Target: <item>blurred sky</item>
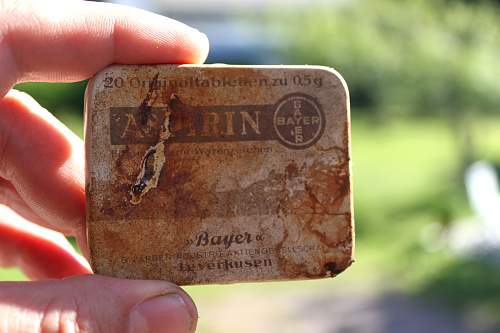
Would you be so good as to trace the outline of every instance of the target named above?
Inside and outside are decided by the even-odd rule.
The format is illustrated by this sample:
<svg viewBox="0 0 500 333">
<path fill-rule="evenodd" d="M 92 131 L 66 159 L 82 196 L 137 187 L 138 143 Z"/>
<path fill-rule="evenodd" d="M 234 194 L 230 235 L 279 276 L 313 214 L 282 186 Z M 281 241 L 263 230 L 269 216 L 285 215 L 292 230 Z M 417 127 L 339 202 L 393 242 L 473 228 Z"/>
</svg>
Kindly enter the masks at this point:
<svg viewBox="0 0 500 333">
<path fill-rule="evenodd" d="M 265 15 L 269 15 L 269 9 L 288 8 L 300 9 L 301 7 L 324 2 L 323 0 L 275 0 L 271 1 L 261 0 L 216 0 L 212 1 L 200 0 L 186 0 L 182 1 L 164 0 L 115 0 L 114 2 L 141 8 L 165 15 L 181 21 L 194 27 L 207 34 L 212 48 L 206 63 L 256 64 L 280 64 L 284 62 L 279 52 L 287 46 L 286 39 L 271 30 L 267 24 L 263 24 L 259 19 Z M 347 0 L 335 0 L 330 2 L 344 2 Z"/>
<path fill-rule="evenodd" d="M 205 0 L 186 0 L 182 1 L 168 0 L 116 0 L 112 2 L 130 5 L 137 7 L 146 8 L 153 11 L 165 9 L 165 8 L 177 11 L 213 13 L 220 13 L 221 11 L 230 12 L 237 10 L 256 10 L 264 8 L 270 4 L 277 5 L 283 5 L 288 7 L 293 6 L 302 6 L 314 3 L 325 2 L 342 2 L 338 0 L 329 1 L 321 0 L 266 0 L 213 0 L 209 1 Z"/>
</svg>

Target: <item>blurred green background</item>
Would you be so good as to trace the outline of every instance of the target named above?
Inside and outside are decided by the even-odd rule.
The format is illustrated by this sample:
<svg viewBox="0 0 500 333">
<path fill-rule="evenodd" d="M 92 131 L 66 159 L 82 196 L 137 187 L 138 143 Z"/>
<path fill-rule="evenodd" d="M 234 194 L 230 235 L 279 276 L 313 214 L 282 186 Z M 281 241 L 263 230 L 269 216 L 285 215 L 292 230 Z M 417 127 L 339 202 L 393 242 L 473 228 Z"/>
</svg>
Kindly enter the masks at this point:
<svg viewBox="0 0 500 333">
<path fill-rule="evenodd" d="M 335 67 L 344 77 L 351 93 L 354 190 L 357 236 L 356 263 L 335 280 L 216 286 L 187 287 L 200 308 L 200 332 L 434 332 L 422 328 L 423 321 L 436 320 L 431 326 L 438 332 L 500 332 L 500 261 L 465 255 L 452 250 L 445 238 L 459 221 L 480 225 L 468 201 L 464 181 L 464 171 L 473 161 L 486 160 L 497 166 L 500 162 L 500 1 L 405 0 L 281 1 L 248 1 L 184 1 L 180 4 L 170 1 L 126 1 L 130 5 L 141 6 L 182 20 L 206 32 L 211 42 L 211 54 L 207 62 L 313 64 Z M 84 82 L 70 84 L 24 83 L 16 87 L 28 92 L 81 136 Z M 23 279 L 22 275 L 14 269 L 0 270 L 0 280 Z"/>
</svg>

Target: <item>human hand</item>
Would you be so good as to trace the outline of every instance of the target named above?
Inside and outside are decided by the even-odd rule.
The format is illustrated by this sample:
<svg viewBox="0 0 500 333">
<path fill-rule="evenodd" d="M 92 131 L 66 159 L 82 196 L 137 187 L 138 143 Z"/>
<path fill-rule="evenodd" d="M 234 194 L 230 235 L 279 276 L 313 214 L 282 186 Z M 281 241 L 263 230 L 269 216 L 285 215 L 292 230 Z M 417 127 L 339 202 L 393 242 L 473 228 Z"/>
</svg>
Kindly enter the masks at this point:
<svg viewBox="0 0 500 333">
<path fill-rule="evenodd" d="M 11 89 L 15 83 L 26 81 L 70 82 L 86 79 L 107 65 L 113 63 L 202 63 L 208 54 L 208 41 L 205 35 L 178 22 L 152 13 L 116 5 L 81 1 L 0 1 L 0 266 L 19 266 L 29 278 L 43 281 L 23 282 L 0 282 L 0 333 L 41 332 L 194 332 L 197 319 L 196 308 L 189 296 L 173 284 L 161 281 L 122 280 L 93 275 L 86 260 L 74 251 L 63 235 L 75 235 L 83 252 L 87 253 L 85 229 L 84 154 L 82 141 L 29 96 Z"/>
</svg>

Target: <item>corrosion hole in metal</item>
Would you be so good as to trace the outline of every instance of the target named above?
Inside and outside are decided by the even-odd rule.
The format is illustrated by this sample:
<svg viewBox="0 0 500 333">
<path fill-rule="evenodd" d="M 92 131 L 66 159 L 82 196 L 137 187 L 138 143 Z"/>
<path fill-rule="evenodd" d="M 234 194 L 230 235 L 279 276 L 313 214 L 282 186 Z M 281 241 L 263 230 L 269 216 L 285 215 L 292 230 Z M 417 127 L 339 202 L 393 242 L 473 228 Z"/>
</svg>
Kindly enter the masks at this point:
<svg viewBox="0 0 500 333">
<path fill-rule="evenodd" d="M 331 276 L 329 277 L 333 277 L 337 274 L 340 273 L 337 268 L 337 266 L 335 262 L 329 262 L 324 265 L 324 266 L 327 271 L 327 274 Z"/>
<path fill-rule="evenodd" d="M 158 142 L 153 146 L 149 147 L 145 153 L 141 163 L 141 170 L 130 190 L 131 198 L 130 202 L 135 205 L 139 204 L 141 201 L 143 196 L 152 189 L 157 187 L 160 176 L 166 160 L 165 153 L 165 147 L 167 140 L 171 137 L 170 124 L 170 117 L 171 113 L 170 108 L 170 103 L 164 108 L 164 122 L 158 138 Z M 170 102 L 178 102 L 178 97 L 174 94 L 171 95 Z"/>
<path fill-rule="evenodd" d="M 132 193 L 136 195 L 140 195 L 154 175 L 154 155 L 156 151 L 155 149 L 150 149 L 147 153 L 143 160 L 142 165 L 142 170 L 144 170 L 144 176 L 134 184 L 132 188 Z"/>
</svg>

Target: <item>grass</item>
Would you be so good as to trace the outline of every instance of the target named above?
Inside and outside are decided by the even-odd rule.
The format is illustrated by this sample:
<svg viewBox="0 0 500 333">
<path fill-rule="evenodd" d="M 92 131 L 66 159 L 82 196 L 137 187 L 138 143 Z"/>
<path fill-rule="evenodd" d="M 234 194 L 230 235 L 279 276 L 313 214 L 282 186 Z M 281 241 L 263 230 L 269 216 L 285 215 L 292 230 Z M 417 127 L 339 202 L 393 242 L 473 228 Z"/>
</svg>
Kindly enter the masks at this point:
<svg viewBox="0 0 500 333">
<path fill-rule="evenodd" d="M 461 159 L 460 148 L 450 129 L 441 121 L 428 120 L 422 121 L 389 123 L 373 129 L 367 121 L 355 122 L 353 143 L 354 153 L 355 208 L 358 224 L 358 244 L 362 243 L 366 253 L 358 254 L 360 263 L 371 276 L 386 279 L 403 290 L 439 302 L 445 303 L 465 313 L 481 314 L 495 320 L 500 309 L 500 267 L 455 257 L 445 250 L 430 253 L 424 250 L 420 240 L 423 229 L 434 222 L 445 226 L 462 217 L 472 216 L 467 204 L 461 177 Z M 476 158 L 495 161 L 500 159 L 500 119 L 480 118 L 470 124 L 476 141 L 474 149 Z"/>
<path fill-rule="evenodd" d="M 458 218 L 470 215 L 460 176 L 461 162 L 460 147 L 449 126 L 442 120 L 430 119 L 408 120 L 397 120 L 380 123 L 367 118 L 354 118 L 353 123 L 353 160 L 355 211 L 357 230 L 357 261 L 353 266 L 334 281 L 329 280 L 259 284 L 243 284 L 231 286 L 206 286 L 186 288 L 197 302 L 205 307 L 220 299 L 236 295 L 272 295 L 302 289 L 319 292 L 333 288 L 363 285 L 367 288 L 378 289 L 384 284 L 430 299 L 454 306 L 458 311 L 492 313 L 500 310 L 500 268 L 454 257 L 445 250 L 431 253 L 425 251 L 420 242 L 421 231 L 432 222 L 446 225 Z M 478 159 L 500 160 L 500 119 L 490 118 L 480 118 L 472 123 L 476 140 L 475 151 Z M 17 280 L 23 277 L 15 270 L 0 270 L 0 280 Z M 66 115 L 62 120 L 68 123 L 81 134 L 81 118 Z"/>
</svg>

